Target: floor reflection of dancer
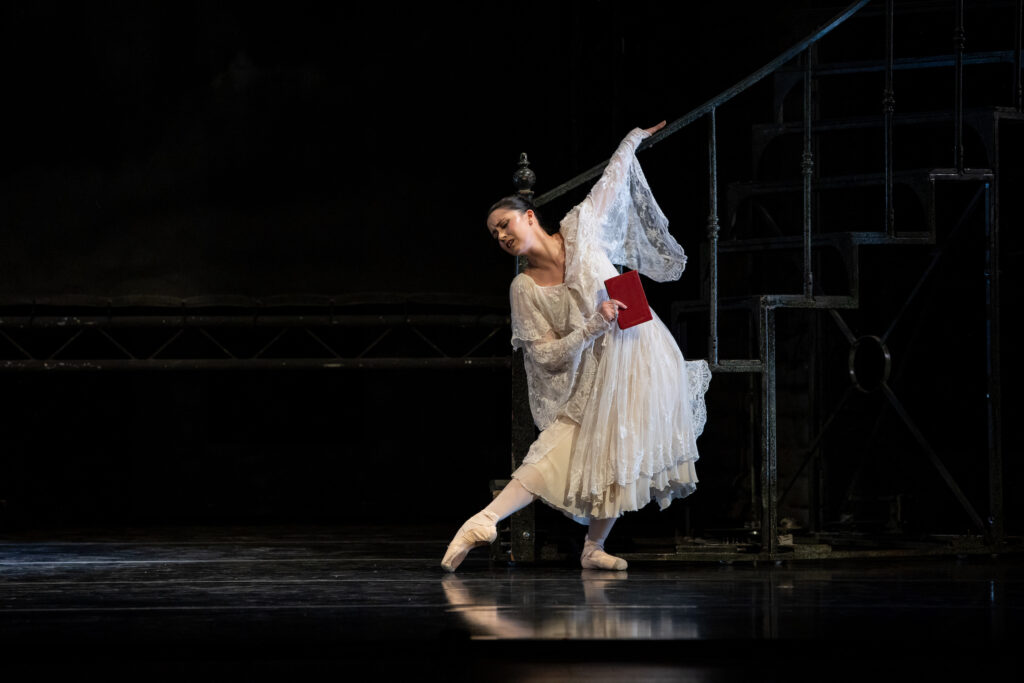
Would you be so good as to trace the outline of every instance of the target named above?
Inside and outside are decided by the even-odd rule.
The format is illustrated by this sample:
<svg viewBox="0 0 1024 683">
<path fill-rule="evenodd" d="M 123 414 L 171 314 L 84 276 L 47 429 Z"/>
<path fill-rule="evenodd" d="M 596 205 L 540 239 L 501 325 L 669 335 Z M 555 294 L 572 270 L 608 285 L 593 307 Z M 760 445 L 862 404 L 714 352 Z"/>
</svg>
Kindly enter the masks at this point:
<svg viewBox="0 0 1024 683">
<path fill-rule="evenodd" d="M 465 582 L 456 575 L 447 575 L 441 581 L 442 590 L 452 611 L 461 616 L 472 629 L 473 635 L 506 639 L 642 639 L 666 636 L 657 628 L 665 622 L 663 614 L 652 615 L 648 610 L 632 608 L 632 595 L 627 593 L 613 603 L 608 593 L 627 579 L 628 572 L 590 569 L 581 571 L 582 601 L 571 582 L 562 580 L 561 603 L 557 609 L 533 609 L 529 589 L 523 596 L 514 594 L 510 602 L 489 590 L 493 582 L 479 583 Z M 523 604 L 530 604 L 529 608 L 523 610 Z"/>
<path fill-rule="evenodd" d="M 620 145 L 587 198 L 568 213 L 554 235 L 544 230 L 532 206 L 520 196 L 506 197 L 492 206 L 486 221 L 488 231 L 506 253 L 526 257 L 528 265 L 510 284 L 512 346 L 524 349 L 532 417 L 542 431 L 512 479 L 491 504 L 468 520 L 456 533 L 441 564 L 453 572 L 472 547 L 494 542 L 497 522 L 539 498 L 589 528 L 580 560 L 584 569 L 625 570 L 627 562 L 604 552 L 604 543 L 618 516 L 657 500 L 662 509 L 696 489 L 697 438 L 706 420 L 703 398 L 711 375 L 705 361 L 687 362 L 664 324 L 657 318 L 622 331 L 614 322 L 624 303 L 607 297 L 603 280 L 618 274 L 613 263 L 626 265 L 659 282 L 678 279 L 686 263 L 685 253 L 668 231 L 668 222 L 656 203 L 633 152 L 640 141 L 663 127 L 664 122 L 646 130 L 634 129 Z"/>
</svg>

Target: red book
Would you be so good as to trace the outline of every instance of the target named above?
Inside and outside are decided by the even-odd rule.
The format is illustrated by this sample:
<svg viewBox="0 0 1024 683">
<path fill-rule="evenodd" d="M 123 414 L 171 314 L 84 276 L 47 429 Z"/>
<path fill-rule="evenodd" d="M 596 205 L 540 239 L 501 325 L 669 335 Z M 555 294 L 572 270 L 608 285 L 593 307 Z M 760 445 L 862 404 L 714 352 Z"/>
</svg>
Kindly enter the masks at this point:
<svg viewBox="0 0 1024 683">
<path fill-rule="evenodd" d="M 619 329 L 626 329 L 644 322 L 651 320 L 653 316 L 640 281 L 638 271 L 629 271 L 604 281 L 609 299 L 617 299 L 628 307 L 619 311 L 617 318 Z"/>
</svg>

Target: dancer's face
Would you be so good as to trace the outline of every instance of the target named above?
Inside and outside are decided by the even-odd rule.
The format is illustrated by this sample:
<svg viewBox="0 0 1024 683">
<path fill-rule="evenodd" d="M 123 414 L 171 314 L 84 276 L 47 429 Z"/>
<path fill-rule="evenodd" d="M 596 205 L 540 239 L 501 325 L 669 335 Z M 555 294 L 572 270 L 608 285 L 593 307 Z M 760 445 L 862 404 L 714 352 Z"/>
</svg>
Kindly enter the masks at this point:
<svg viewBox="0 0 1024 683">
<path fill-rule="evenodd" d="M 509 254 L 518 255 L 526 253 L 534 238 L 532 223 L 536 220 L 532 211 L 520 212 L 514 209 L 497 209 L 488 216 L 487 223 L 488 230 L 492 237 L 498 241 L 500 247 Z"/>
</svg>

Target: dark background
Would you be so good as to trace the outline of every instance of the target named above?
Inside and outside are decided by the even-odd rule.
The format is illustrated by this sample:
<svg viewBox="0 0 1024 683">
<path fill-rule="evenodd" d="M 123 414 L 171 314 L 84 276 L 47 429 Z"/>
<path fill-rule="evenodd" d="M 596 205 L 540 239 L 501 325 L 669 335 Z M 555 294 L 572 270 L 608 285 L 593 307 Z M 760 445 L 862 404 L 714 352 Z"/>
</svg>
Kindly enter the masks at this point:
<svg viewBox="0 0 1024 683">
<path fill-rule="evenodd" d="M 503 290 L 508 276 L 500 254 L 482 247 L 481 214 L 492 201 L 511 190 L 509 176 L 521 151 L 530 152 L 543 189 L 607 157 L 628 129 L 681 115 L 759 66 L 807 31 L 824 12 L 801 11 L 801 2 L 745 11 L 738 23 L 734 5 L 677 9 L 675 3 L 653 4 L 645 12 L 623 2 L 482 4 L 478 6 L 416 5 L 397 16 L 389 5 L 325 6 L 318 3 L 172 3 L 142 6 L 114 3 L 13 3 L 3 16 L 8 137 L 4 155 L 3 294 L 244 294 L 263 296 L 299 292 Z M 652 173 L 657 189 L 672 187 L 673 178 Z"/>
<path fill-rule="evenodd" d="M 0 18 L 4 65 L 5 143 L 0 162 L 0 299 L 15 303 L 77 294 L 103 297 L 148 294 L 170 297 L 445 293 L 453 300 L 482 296 L 501 310 L 514 264 L 488 241 L 483 222 L 486 206 L 509 191 L 518 153 L 528 151 L 542 192 L 607 157 L 627 130 L 680 116 L 759 67 L 838 10 L 828 3 L 638 3 L 590 2 L 391 6 L 383 3 L 326 7 L 321 3 L 7 3 Z M 508 475 L 510 385 L 507 370 L 220 372 L 57 374 L 3 374 L 4 452 L 0 487 L 7 522 L 20 525 L 233 522 L 459 520 L 487 501 L 487 480 Z M 641 156 L 650 183 L 693 260 L 682 282 L 651 292 L 655 306 L 666 318 L 670 301 L 697 295 L 699 250 L 707 221 L 702 124 Z M 705 525 L 741 521 L 733 458 L 716 459 L 716 452 L 737 450 L 710 426 L 702 446 L 707 502 L 695 503 Z M 769 120 L 769 99 L 739 100 L 721 121 L 723 182 L 750 175 L 749 122 Z M 881 58 L 883 42 L 851 27 L 841 45 L 857 58 Z M 837 106 L 878 112 L 881 85 L 872 83 Z M 682 528 L 691 508 L 677 504 L 658 523 Z M 949 311 L 977 310 L 973 294 L 951 294 Z M 747 401 L 747 391 L 722 381 L 723 403 Z M 939 31 L 935 51 L 948 51 L 951 23 Z M 985 437 L 964 437 L 981 462 Z M 913 37 L 924 29 L 909 21 L 902 36 Z M 556 218 L 578 195 L 549 211 Z M 702 358 L 702 345 L 683 353 Z"/>
</svg>

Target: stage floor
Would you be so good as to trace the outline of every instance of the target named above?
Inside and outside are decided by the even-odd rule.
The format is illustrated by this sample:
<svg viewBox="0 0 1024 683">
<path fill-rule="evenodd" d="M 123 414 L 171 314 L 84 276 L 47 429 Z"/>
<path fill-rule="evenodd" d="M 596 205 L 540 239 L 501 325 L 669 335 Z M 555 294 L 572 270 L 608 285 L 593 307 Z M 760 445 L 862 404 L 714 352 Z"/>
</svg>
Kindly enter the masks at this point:
<svg viewBox="0 0 1024 683">
<path fill-rule="evenodd" d="M 439 568 L 448 530 L 429 528 L 166 528 L 6 534 L 0 544 L 0 643 L 5 661 L 31 662 L 39 671 L 96 667 L 113 676 L 293 672 L 340 673 L 371 666 L 379 679 L 442 673 L 450 680 L 839 680 L 925 674 L 947 681 L 995 670 L 1012 660 L 1024 631 L 1024 557 L 939 558 L 744 564 L 633 563 L 627 572 L 586 571 L 567 563 L 512 567 L 489 564 L 485 548 L 474 551 L 454 576 Z"/>
</svg>

